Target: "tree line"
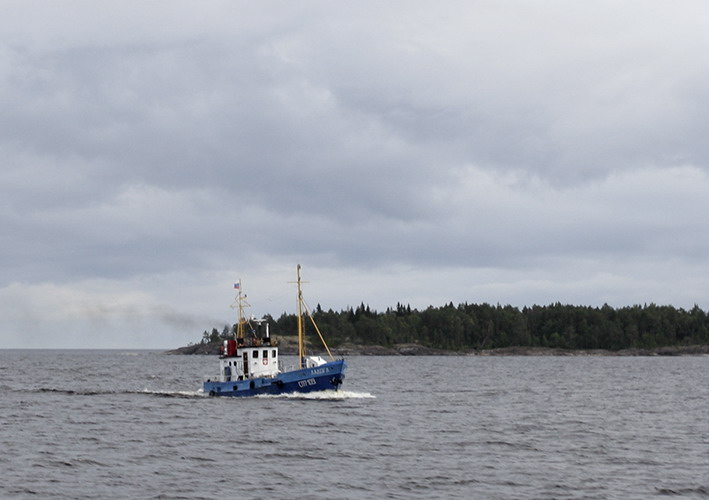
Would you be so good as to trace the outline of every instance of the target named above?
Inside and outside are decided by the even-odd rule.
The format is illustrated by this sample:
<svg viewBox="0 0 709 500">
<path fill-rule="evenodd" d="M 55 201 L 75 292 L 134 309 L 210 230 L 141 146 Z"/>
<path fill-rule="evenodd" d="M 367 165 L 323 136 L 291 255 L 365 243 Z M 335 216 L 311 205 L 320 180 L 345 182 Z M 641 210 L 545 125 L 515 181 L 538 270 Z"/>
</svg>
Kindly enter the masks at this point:
<svg viewBox="0 0 709 500">
<path fill-rule="evenodd" d="M 634 348 L 649 349 L 670 346 L 709 344 L 709 315 L 696 305 L 688 310 L 671 306 L 651 304 L 614 308 L 606 304 L 601 307 L 577 306 L 558 303 L 548 305 L 519 308 L 508 305 L 474 304 L 462 303 L 456 306 L 452 302 L 444 306 L 419 310 L 400 304 L 383 312 L 375 311 L 363 303 L 356 307 L 338 311 L 324 311 L 319 304 L 313 312 L 314 320 L 330 345 L 335 347 L 345 343 L 388 346 L 405 343 L 413 343 L 432 348 L 452 350 L 478 350 L 518 346 L 575 349 L 597 349 L 616 350 Z M 294 335 L 297 330 L 297 315 L 283 313 L 277 320 L 267 314 L 273 336 Z M 234 326 L 225 326 L 221 332 L 216 329 L 203 333 L 202 343 L 233 337 Z M 306 322 L 306 335 L 315 335 L 311 325 Z"/>
</svg>

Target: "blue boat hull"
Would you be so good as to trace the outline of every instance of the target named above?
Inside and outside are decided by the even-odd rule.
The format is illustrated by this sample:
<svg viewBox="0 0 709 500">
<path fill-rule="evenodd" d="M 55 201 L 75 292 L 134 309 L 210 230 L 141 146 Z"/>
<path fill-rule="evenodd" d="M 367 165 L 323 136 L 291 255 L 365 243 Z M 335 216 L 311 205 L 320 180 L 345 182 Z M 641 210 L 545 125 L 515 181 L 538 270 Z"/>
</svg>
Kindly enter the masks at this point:
<svg viewBox="0 0 709 500">
<path fill-rule="evenodd" d="M 213 396 L 243 397 L 261 395 L 274 395 L 292 393 L 305 393 L 326 390 L 337 390 L 343 382 L 345 375 L 346 364 L 344 360 L 337 360 L 312 368 L 307 368 L 281 373 L 274 377 L 267 378 L 263 377 L 237 381 L 225 382 L 216 382 L 208 381 L 203 384 L 204 393 Z"/>
</svg>

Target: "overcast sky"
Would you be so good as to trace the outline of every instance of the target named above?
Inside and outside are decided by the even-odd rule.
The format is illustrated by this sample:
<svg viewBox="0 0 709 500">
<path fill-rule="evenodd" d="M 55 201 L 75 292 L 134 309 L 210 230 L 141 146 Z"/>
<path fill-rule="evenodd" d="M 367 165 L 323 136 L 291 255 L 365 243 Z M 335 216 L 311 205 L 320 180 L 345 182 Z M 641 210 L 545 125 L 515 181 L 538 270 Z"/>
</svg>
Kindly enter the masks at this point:
<svg viewBox="0 0 709 500">
<path fill-rule="evenodd" d="M 618 307 L 649 303 L 709 309 L 709 11 L 704 1 L 482 1 L 416 2 L 62 1 L 0 0 L 0 347 L 172 348 L 199 340 L 203 330 L 235 321 L 233 283 L 241 279 L 255 315 L 295 312 L 295 264 L 302 263 L 307 304 L 340 310 L 364 302 L 380 312 L 400 302 L 418 308 L 461 302 L 524 305 L 563 303 Z"/>
</svg>

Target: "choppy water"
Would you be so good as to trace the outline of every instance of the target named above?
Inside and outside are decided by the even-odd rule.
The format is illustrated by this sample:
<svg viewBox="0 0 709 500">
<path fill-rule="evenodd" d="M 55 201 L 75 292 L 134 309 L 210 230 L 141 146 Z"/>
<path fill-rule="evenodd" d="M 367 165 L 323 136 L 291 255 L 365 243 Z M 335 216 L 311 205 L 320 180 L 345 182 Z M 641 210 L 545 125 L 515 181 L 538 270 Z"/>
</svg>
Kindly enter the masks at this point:
<svg viewBox="0 0 709 500">
<path fill-rule="evenodd" d="M 709 498 L 709 357 L 656 358 L 548 357 L 351 357 L 343 392 L 336 394 L 238 399 L 205 397 L 198 391 L 202 378 L 216 372 L 215 357 L 166 355 L 142 351 L 5 351 L 0 351 L 0 498 L 352 498 L 597 499 Z"/>
</svg>

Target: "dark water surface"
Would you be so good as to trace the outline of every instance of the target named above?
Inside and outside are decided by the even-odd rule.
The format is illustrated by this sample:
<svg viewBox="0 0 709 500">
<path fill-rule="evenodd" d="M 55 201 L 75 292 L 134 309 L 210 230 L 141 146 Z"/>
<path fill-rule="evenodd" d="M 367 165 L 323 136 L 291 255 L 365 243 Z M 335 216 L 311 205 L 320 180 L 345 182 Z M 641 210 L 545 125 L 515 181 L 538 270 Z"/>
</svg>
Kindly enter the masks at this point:
<svg viewBox="0 0 709 500">
<path fill-rule="evenodd" d="M 172 356 L 146 351 L 36 351 L 0 350 L 0 498 L 339 498 L 620 499 L 709 498 L 709 357 L 351 357 L 343 392 L 305 397 L 207 398 L 198 391 L 203 378 L 217 372 L 215 356 Z"/>
</svg>

